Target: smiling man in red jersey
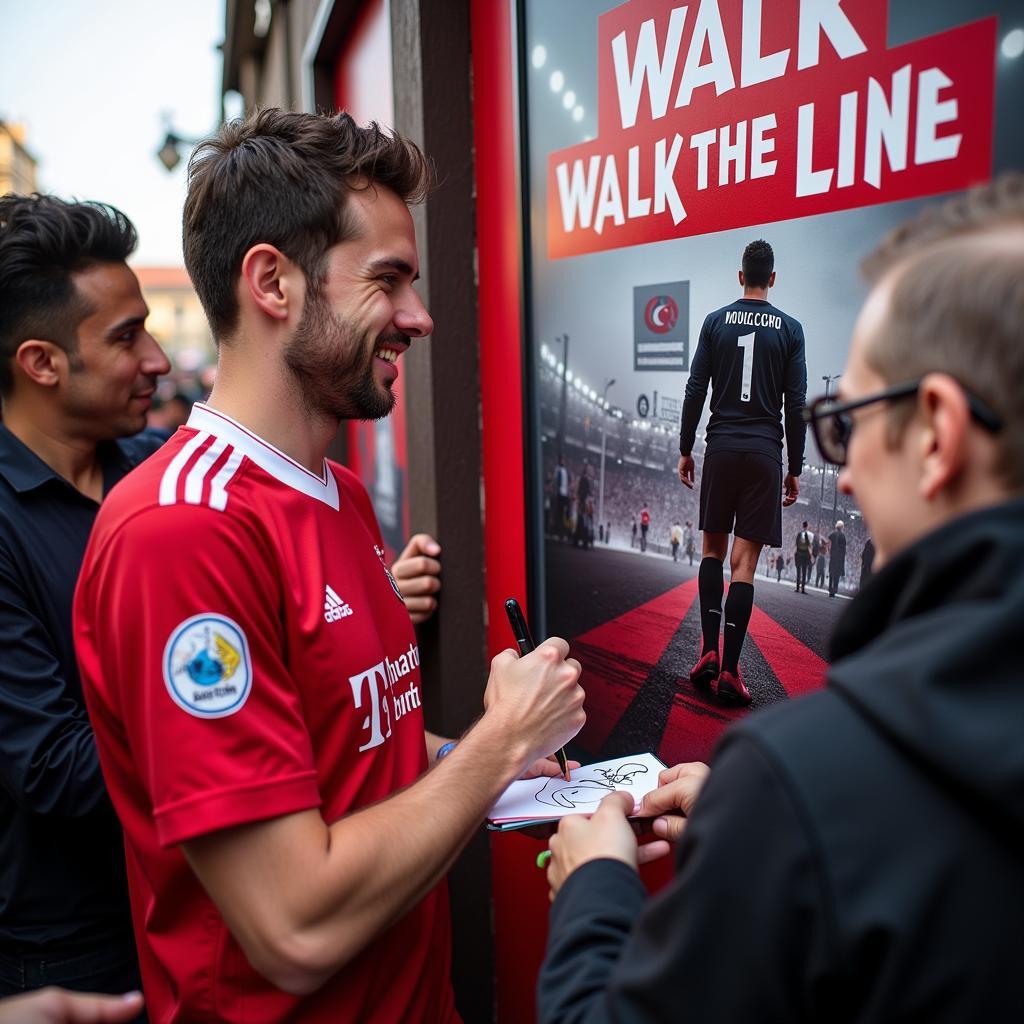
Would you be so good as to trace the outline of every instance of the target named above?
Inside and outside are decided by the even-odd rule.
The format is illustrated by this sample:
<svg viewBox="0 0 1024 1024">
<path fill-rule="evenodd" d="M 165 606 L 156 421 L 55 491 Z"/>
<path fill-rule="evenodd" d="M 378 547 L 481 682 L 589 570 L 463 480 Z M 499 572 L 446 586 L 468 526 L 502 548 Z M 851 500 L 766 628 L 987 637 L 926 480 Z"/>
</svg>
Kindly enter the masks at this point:
<svg viewBox="0 0 1024 1024">
<path fill-rule="evenodd" d="M 557 774 L 551 755 L 584 724 L 579 670 L 564 641 L 551 638 L 522 660 L 508 650 L 493 660 L 481 718 L 456 744 L 424 732 L 418 646 L 405 605 L 387 566 L 368 495 L 354 475 L 324 457 L 341 421 L 387 415 L 402 353 L 431 333 L 434 325 L 415 289 L 419 257 L 408 203 L 424 198 L 430 166 L 414 144 L 351 119 L 266 110 L 227 125 L 193 157 L 184 218 L 184 257 L 220 348 L 215 391 L 157 456 L 127 479 L 97 521 L 76 597 L 76 642 L 106 778 L 126 833 L 131 894 L 148 1010 L 159 1021 L 454 1022 L 445 873 L 500 793 L 522 773 Z"/>
</svg>

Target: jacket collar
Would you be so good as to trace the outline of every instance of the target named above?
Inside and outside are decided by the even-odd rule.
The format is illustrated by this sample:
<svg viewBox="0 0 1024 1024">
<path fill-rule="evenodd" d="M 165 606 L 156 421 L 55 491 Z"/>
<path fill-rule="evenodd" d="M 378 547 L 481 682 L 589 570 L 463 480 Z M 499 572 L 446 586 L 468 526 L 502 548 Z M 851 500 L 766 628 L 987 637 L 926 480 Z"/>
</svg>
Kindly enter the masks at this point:
<svg viewBox="0 0 1024 1024">
<path fill-rule="evenodd" d="M 889 561 L 857 596 L 837 623 L 830 645 L 830 661 L 835 662 L 858 651 L 894 625 L 952 604 L 996 599 L 1006 591 L 1008 579 L 1024 559 L 1024 498 L 1018 498 L 957 518 L 920 539 Z"/>
</svg>

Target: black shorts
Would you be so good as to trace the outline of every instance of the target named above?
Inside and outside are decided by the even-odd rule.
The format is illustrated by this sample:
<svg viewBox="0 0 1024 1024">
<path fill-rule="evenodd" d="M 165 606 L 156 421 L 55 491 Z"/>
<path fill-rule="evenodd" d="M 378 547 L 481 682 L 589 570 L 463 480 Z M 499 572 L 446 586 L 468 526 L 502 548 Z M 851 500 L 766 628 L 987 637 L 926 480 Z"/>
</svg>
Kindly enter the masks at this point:
<svg viewBox="0 0 1024 1024">
<path fill-rule="evenodd" d="M 701 477 L 699 528 L 706 532 L 730 534 L 773 547 L 782 547 L 782 467 L 780 461 L 761 453 L 721 451 L 705 457 Z"/>
</svg>

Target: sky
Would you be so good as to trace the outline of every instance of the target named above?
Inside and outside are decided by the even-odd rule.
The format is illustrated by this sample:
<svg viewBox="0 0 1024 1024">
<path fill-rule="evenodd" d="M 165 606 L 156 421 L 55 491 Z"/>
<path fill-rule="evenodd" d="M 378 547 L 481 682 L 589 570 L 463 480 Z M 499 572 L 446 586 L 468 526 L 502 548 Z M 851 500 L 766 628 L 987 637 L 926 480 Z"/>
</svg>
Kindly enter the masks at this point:
<svg viewBox="0 0 1024 1024">
<path fill-rule="evenodd" d="M 38 161 L 38 188 L 66 198 L 103 200 L 122 209 L 139 230 L 140 246 L 131 261 L 136 266 L 178 266 L 182 265 L 180 217 L 185 193 L 186 159 L 170 174 L 155 156 L 167 131 L 161 115 L 169 114 L 178 135 L 199 138 L 212 132 L 218 123 L 222 62 L 218 48 L 224 33 L 223 0 L 177 0 L 172 4 L 150 0 L 41 0 L 31 3 L 0 0 L 3 28 L 3 58 L 0 62 L 0 119 L 27 124 L 27 148 Z"/>
</svg>

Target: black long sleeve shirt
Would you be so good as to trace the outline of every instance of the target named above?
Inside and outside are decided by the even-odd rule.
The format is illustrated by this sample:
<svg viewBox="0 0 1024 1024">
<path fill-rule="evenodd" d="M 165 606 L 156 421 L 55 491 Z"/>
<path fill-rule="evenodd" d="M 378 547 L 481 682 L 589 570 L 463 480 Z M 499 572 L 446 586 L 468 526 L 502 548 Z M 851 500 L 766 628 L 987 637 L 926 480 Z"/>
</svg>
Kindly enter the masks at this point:
<svg viewBox="0 0 1024 1024">
<path fill-rule="evenodd" d="M 106 794 L 93 735 L 85 708 L 73 646 L 71 623 L 72 598 L 88 537 L 99 506 L 58 475 L 0 423 L 0 952 L 20 953 L 55 946 L 101 942 L 104 935 L 127 935 L 130 923 L 121 829 Z M 98 453 L 103 468 L 105 492 L 165 441 L 164 433 L 146 432 L 130 439 L 101 444 Z M 116 642 L 117 623 L 110 623 L 111 641 Z"/>
<path fill-rule="evenodd" d="M 802 467 L 806 429 L 801 415 L 806 400 L 806 366 L 802 325 L 764 299 L 743 298 L 708 315 L 702 327 L 686 385 L 680 431 L 680 454 L 690 455 L 710 382 L 712 388 L 711 415 L 707 431 L 706 455 L 719 451 L 760 452 L 780 460 L 784 432 L 789 473 L 798 477 Z"/>
</svg>

